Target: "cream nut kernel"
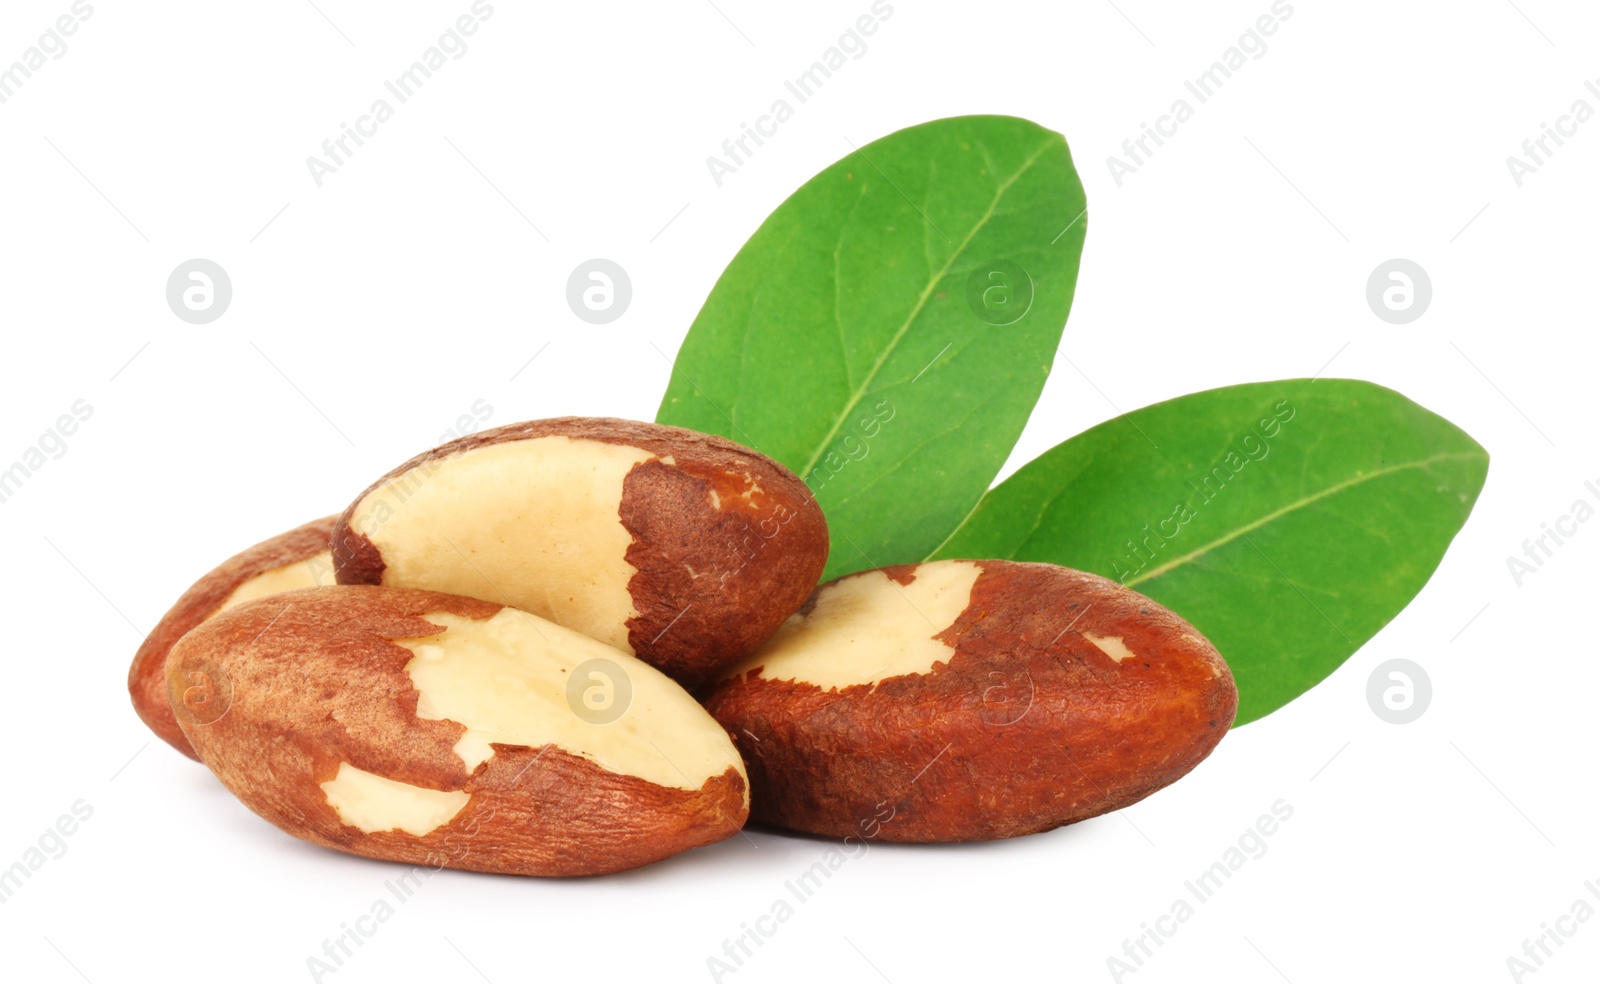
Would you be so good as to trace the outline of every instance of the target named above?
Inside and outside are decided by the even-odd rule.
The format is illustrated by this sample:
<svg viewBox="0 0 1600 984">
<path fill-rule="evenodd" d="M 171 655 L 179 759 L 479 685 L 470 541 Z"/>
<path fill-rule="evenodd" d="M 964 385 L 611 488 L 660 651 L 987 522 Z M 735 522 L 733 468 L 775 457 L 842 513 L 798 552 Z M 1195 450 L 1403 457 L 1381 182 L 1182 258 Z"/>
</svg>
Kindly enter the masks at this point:
<svg viewBox="0 0 1600 984">
<path fill-rule="evenodd" d="M 385 475 L 359 496 L 341 518 L 332 540 L 338 582 L 442 591 L 505 604 L 566 626 L 656 666 L 688 688 L 701 686 L 756 649 L 804 601 L 827 563 L 826 524 L 809 488 L 777 462 L 722 438 L 668 426 L 604 418 L 560 418 L 522 423 L 474 434 L 420 455 Z"/>
<path fill-rule="evenodd" d="M 990 560 L 948 560 L 862 572 L 824 584 L 770 642 L 709 690 L 704 703 L 737 741 L 749 764 L 753 818 L 811 833 L 916 842 L 991 839 L 1039 832 L 1127 806 L 1183 776 L 1209 754 L 1234 720 L 1238 695 L 1226 663 L 1190 624 L 1147 598 L 1099 576 L 1045 564 Z"/>
<path fill-rule="evenodd" d="M 575 631 L 500 604 L 436 592 L 369 586 L 332 586 L 274 595 L 241 604 L 195 628 L 174 647 L 166 667 L 175 687 L 186 683 L 186 667 L 202 664 L 227 707 L 202 719 L 179 716 L 185 735 L 222 783 L 252 810 L 295 837 L 350 853 L 406 863 L 528 875 L 585 875 L 624 870 L 735 835 L 749 814 L 745 765 L 727 733 L 688 693 L 650 665 Z"/>
</svg>

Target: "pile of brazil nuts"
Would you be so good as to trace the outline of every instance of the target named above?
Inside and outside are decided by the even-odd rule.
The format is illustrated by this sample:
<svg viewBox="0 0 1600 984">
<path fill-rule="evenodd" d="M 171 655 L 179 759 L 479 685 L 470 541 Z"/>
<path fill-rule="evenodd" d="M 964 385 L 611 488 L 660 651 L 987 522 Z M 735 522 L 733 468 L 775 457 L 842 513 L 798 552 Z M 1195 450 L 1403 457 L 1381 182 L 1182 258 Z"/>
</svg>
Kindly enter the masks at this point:
<svg viewBox="0 0 1600 984">
<path fill-rule="evenodd" d="M 560 418 L 514 424 L 456 440 L 411 459 L 374 482 L 342 513 L 292 530 L 228 559 L 185 592 L 136 653 L 128 678 L 135 711 L 162 740 L 203 763 L 250 809 L 294 837 L 361 856 L 441 867 L 550 877 L 624 871 L 733 836 L 750 820 L 812 834 L 906 842 L 987 840 L 1039 832 L 1122 808 L 1181 778 L 1212 750 L 1233 722 L 1238 697 L 1228 665 L 1194 627 L 1149 599 L 1098 576 L 1042 563 L 952 559 L 863 571 L 817 586 L 829 553 L 826 521 L 804 482 L 774 460 L 720 437 L 660 425 L 604 418 Z"/>
</svg>

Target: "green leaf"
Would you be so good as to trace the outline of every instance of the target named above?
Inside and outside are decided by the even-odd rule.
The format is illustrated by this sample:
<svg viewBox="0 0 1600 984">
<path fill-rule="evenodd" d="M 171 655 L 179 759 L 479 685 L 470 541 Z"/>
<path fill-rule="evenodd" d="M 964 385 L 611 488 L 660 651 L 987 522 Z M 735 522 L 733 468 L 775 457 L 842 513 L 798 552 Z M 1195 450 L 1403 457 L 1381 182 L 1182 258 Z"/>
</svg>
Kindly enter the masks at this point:
<svg viewBox="0 0 1600 984">
<path fill-rule="evenodd" d="M 1047 378 L 1073 297 L 1086 222 L 1085 197 L 1063 136 L 1022 119 L 971 115 L 904 129 L 850 153 L 809 181 L 770 215 L 724 271 L 683 343 L 657 420 L 729 437 L 770 455 L 806 479 L 826 513 L 834 541 L 825 577 L 921 558 L 937 546 L 984 495 L 1015 444 Z"/>
<path fill-rule="evenodd" d="M 1234 672 L 1241 695 L 1237 724 L 1266 716 L 1320 682 L 1393 618 L 1424 586 L 1470 512 L 1487 474 L 1488 453 L 1459 428 L 1389 389 L 1354 380 L 1320 379 L 1257 383 L 1210 390 L 1136 410 L 1059 444 L 995 488 L 934 556 L 1047 561 L 1109 576 L 1182 614 L 1215 644 Z"/>
</svg>

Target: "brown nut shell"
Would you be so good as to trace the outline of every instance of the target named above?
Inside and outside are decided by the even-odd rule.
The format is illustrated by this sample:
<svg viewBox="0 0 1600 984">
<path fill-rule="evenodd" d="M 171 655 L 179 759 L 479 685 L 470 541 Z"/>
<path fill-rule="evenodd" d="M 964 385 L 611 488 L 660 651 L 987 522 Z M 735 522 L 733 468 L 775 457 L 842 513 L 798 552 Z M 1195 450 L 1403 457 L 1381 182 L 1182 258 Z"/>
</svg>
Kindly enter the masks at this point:
<svg viewBox="0 0 1600 984">
<path fill-rule="evenodd" d="M 352 854 L 419 865 L 511 874 L 558 876 L 601 874 L 635 867 L 735 835 L 747 818 L 747 783 L 738 755 L 727 735 L 683 689 L 649 666 L 582 635 L 498 604 L 433 592 L 365 586 L 334 586 L 267 597 L 224 613 L 185 636 L 170 654 L 167 669 L 180 724 L 207 767 L 251 810 L 295 837 Z M 612 715 L 592 718 L 584 693 L 598 666 L 625 695 Z"/>
<path fill-rule="evenodd" d="M 307 586 L 332 580 L 331 558 L 327 557 L 330 537 L 337 518 L 332 516 L 313 521 L 256 545 L 223 562 L 192 585 L 162 618 L 137 650 L 129 670 L 128 686 L 135 712 L 157 736 L 190 758 L 198 759 L 179 726 L 168 699 L 164 670 L 168 653 L 183 635 L 223 610 L 234 599 L 278 583 L 288 590 Z"/>
<path fill-rule="evenodd" d="M 700 686 L 755 650 L 808 596 L 827 563 L 828 535 L 823 515 L 806 485 L 776 461 L 723 438 L 669 426 L 608 418 L 567 417 L 518 423 L 470 435 L 417 456 L 372 484 L 341 517 L 332 542 L 338 582 L 446 591 L 514 605 L 635 654 L 691 689 Z"/>
<path fill-rule="evenodd" d="M 911 842 L 985 840 L 1040 832 L 1128 806 L 1182 777 L 1210 753 L 1234 721 L 1238 694 L 1226 662 L 1193 626 L 1160 605 L 1103 577 L 1045 564 L 1002 561 L 941 561 L 853 574 L 824 585 L 766 647 L 710 690 L 703 703 L 736 739 L 747 763 L 752 787 L 752 819 L 817 834 Z"/>
</svg>

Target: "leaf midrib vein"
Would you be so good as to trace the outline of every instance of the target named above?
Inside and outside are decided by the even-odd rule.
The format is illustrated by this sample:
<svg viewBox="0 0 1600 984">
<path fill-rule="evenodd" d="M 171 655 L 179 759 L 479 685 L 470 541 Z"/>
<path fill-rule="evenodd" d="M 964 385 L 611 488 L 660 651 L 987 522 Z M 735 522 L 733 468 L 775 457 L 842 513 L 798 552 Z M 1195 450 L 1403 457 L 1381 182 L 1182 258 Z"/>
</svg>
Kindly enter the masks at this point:
<svg viewBox="0 0 1600 984">
<path fill-rule="evenodd" d="M 1000 185 L 986 210 L 951 253 L 942 267 L 930 277 L 912 310 L 881 353 L 845 407 L 836 418 L 829 431 L 797 473 L 802 479 L 812 471 L 864 397 L 880 372 L 921 313 L 936 288 L 979 231 L 986 226 L 1008 189 L 1033 167 L 1036 161 L 1055 143 L 1048 139 L 1025 160 L 1016 173 Z"/>
<path fill-rule="evenodd" d="M 911 462 L 922 449 L 960 430 L 975 416 L 986 408 L 1002 394 L 996 393 L 981 400 L 963 417 L 952 426 L 941 431 L 918 444 L 900 456 L 892 466 L 846 496 L 833 502 L 830 507 L 836 511 L 842 510 L 851 500 L 865 493 L 884 481 Z"/>
<path fill-rule="evenodd" d="M 1377 478 L 1407 470 L 1424 468 L 1441 461 L 1484 457 L 1481 452 L 1453 452 L 1438 454 L 1425 459 L 1377 469 L 1340 482 L 1311 495 L 1300 498 L 1187 553 L 1143 573 L 1123 583 L 1123 587 L 1131 587 L 1153 579 L 1209 553 L 1232 541 L 1291 513 L 1335 494 Z"/>
</svg>

